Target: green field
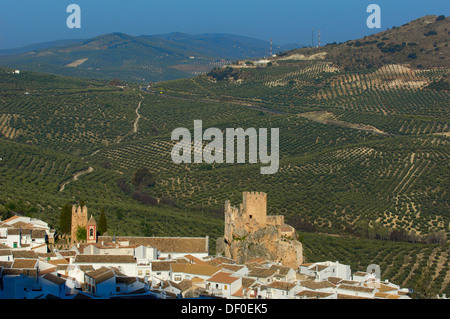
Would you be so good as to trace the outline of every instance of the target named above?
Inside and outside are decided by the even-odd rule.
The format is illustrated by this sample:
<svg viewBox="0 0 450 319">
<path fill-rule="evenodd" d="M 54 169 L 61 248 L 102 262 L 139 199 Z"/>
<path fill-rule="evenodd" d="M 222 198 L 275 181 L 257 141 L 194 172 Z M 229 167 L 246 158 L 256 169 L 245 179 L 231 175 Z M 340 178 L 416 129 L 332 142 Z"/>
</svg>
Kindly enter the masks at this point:
<svg viewBox="0 0 450 319">
<path fill-rule="evenodd" d="M 0 214 L 16 211 L 42 218 L 58 230 L 60 209 L 64 204 L 85 201 L 90 213 L 98 217 L 102 208 L 106 211 L 110 235 L 209 236 L 211 252 L 215 252 L 215 239 L 223 234 L 223 202 L 229 198 L 234 206 L 241 202 L 243 191 L 262 191 L 268 193 L 268 214 L 282 214 L 301 234 L 308 261 L 338 260 L 351 265 L 353 270 L 364 270 L 371 262 L 381 265 L 383 278 L 413 289 L 421 297 L 432 297 L 437 293 L 447 293 L 450 274 L 447 261 L 449 225 L 449 92 L 435 85 L 449 71 L 442 69 L 414 71 L 392 66 L 379 69 L 339 70 L 326 63 L 285 61 L 266 68 L 248 68 L 238 71 L 235 79 L 216 80 L 208 76 L 158 83 L 147 93 L 131 83 L 124 89 L 109 85 L 107 81 L 85 80 L 32 73 L 8 74 L 6 69 L 0 69 Z M 185 127 L 193 131 L 193 120 L 203 120 L 203 128 L 280 128 L 280 169 L 275 175 L 260 175 L 260 164 L 174 164 L 169 156 L 173 145 L 169 135 L 175 128 Z M 145 167 L 153 174 L 155 182 L 150 185 L 133 184 L 133 173 Z M 133 128 L 138 114 L 139 118 L 136 133 Z M 76 181 L 71 178 L 84 171 Z"/>
</svg>

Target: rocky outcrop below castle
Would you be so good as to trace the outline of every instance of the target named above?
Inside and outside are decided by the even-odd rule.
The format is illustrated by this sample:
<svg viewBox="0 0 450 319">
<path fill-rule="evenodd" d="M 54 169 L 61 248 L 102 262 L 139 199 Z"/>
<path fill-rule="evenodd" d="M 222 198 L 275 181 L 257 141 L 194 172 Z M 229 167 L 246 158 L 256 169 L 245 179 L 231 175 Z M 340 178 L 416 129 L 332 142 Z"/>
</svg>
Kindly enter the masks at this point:
<svg viewBox="0 0 450 319">
<path fill-rule="evenodd" d="M 281 263 L 296 269 L 303 261 L 303 248 L 301 243 L 297 239 L 296 233 L 294 228 L 288 225 L 284 224 L 284 216 L 267 216 L 267 194 L 260 192 L 243 192 L 243 202 L 237 207 L 232 207 L 229 201 L 225 201 L 225 225 L 224 236 L 218 239 L 216 243 L 216 253 L 238 261 L 240 263 L 244 263 L 252 259 L 261 258 Z"/>
<path fill-rule="evenodd" d="M 243 263 L 256 258 L 261 258 L 281 263 L 286 266 L 289 266 L 295 269 L 303 262 L 303 253 L 302 244 L 296 239 L 289 237 L 280 236 L 278 228 L 275 226 L 270 225 L 259 229 L 252 233 L 243 232 L 241 237 L 235 236 L 231 241 L 227 240 L 223 237 L 218 238 L 216 244 L 216 254 L 227 255 L 239 263 Z"/>
</svg>

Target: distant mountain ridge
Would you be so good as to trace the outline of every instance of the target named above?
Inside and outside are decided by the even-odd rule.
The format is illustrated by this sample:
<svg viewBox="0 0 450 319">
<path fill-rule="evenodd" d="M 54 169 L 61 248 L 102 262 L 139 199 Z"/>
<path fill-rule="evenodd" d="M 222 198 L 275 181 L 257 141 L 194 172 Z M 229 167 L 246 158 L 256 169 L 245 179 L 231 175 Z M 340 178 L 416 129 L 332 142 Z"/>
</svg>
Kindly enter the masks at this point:
<svg viewBox="0 0 450 319">
<path fill-rule="evenodd" d="M 25 70 L 71 76 L 106 79 L 117 78 L 128 81 L 147 82 L 185 78 L 200 73 L 205 72 L 230 60 L 264 57 L 269 55 L 270 47 L 269 42 L 248 37 L 226 34 L 209 34 L 191 35 L 177 32 L 159 35 L 151 35 L 133 36 L 118 32 L 83 40 L 64 40 L 41 44 L 32 45 L 16 49 L 0 50 L 0 66 L 20 68 Z M 286 46 L 273 45 L 273 53 L 291 49 L 296 46 L 291 44 Z"/>
</svg>

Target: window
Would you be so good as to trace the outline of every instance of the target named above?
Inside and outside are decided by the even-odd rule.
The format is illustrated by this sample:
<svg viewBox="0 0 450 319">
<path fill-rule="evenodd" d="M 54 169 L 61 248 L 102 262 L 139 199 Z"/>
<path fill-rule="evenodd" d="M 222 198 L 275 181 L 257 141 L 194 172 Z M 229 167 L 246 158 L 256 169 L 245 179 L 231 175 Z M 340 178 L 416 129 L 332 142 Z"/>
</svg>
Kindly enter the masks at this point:
<svg viewBox="0 0 450 319">
<path fill-rule="evenodd" d="M 174 281 L 181 281 L 182 280 L 181 275 L 177 275 L 174 277 Z"/>
<path fill-rule="evenodd" d="M 227 290 L 227 285 L 224 285 L 224 290 Z"/>
<path fill-rule="evenodd" d="M 249 218 L 252 219 L 252 215 L 249 215 Z"/>
<path fill-rule="evenodd" d="M 142 274 L 142 270 L 138 270 L 138 275 L 141 276 Z"/>
</svg>

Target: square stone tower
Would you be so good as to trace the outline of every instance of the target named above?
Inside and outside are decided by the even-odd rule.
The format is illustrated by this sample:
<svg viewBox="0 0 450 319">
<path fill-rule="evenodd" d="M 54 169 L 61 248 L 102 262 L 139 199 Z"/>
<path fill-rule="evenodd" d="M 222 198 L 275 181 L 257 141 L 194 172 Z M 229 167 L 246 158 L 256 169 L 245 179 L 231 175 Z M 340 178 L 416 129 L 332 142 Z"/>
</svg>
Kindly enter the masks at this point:
<svg viewBox="0 0 450 319">
<path fill-rule="evenodd" d="M 260 227 L 264 227 L 267 222 L 267 194 L 262 192 L 244 192 L 243 195 L 242 209 L 241 214 L 242 218 L 248 221 L 253 220 Z"/>
<path fill-rule="evenodd" d="M 72 241 L 76 241 L 76 234 L 78 226 L 81 227 L 85 227 L 87 226 L 88 218 L 87 206 L 84 205 L 83 207 L 74 205 L 72 207 L 72 212 L 71 233 L 71 239 Z"/>
</svg>

